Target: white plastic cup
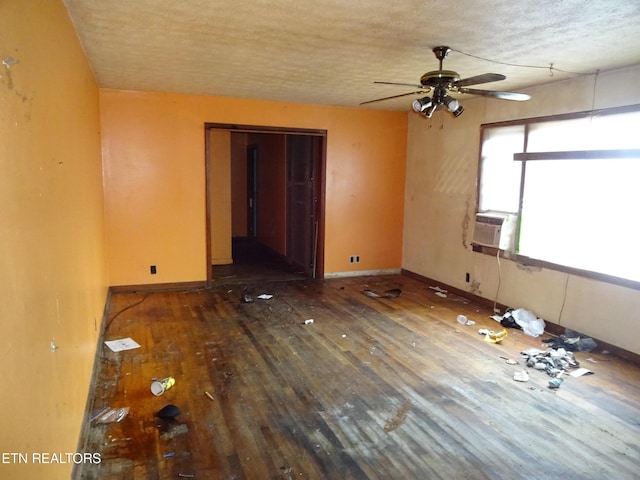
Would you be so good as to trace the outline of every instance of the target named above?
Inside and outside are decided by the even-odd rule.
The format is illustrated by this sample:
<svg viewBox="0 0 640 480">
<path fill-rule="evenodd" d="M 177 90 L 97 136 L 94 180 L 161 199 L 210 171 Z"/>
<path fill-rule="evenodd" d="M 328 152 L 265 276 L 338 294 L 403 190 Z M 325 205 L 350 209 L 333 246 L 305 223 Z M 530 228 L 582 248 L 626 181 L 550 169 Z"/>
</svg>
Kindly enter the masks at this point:
<svg viewBox="0 0 640 480">
<path fill-rule="evenodd" d="M 151 384 L 151 391 L 154 395 L 159 396 L 163 394 L 167 390 L 171 388 L 175 383 L 175 379 L 172 377 L 167 377 L 163 379 L 155 381 Z"/>
<path fill-rule="evenodd" d="M 459 324 L 466 325 L 468 321 L 467 317 L 464 315 L 458 315 L 457 317 L 457 321 Z"/>
</svg>

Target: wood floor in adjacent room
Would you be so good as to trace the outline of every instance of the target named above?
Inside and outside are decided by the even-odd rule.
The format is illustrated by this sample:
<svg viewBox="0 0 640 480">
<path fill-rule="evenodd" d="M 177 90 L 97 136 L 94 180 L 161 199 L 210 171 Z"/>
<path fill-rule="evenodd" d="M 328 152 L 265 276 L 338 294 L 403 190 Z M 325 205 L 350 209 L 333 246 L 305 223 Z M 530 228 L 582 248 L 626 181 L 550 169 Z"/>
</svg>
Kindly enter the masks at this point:
<svg viewBox="0 0 640 480">
<path fill-rule="evenodd" d="M 637 479 L 640 471 L 640 369 L 606 354 L 578 352 L 575 357 L 595 374 L 576 378 L 567 376 L 558 391 L 547 388 L 549 376 L 531 368 L 529 383 L 514 382 L 514 373 L 525 368 L 519 351 L 542 344 L 514 329 L 500 345 L 484 342 L 478 328 L 500 329 L 487 310 L 452 294 L 442 299 L 426 284 L 410 277 L 397 275 L 326 280 L 262 283 L 245 290 L 254 302 L 240 302 L 243 285 L 225 285 L 197 291 L 113 294 L 109 304 L 105 340 L 132 337 L 141 348 L 115 353 L 101 345 L 96 361 L 98 374 L 91 398 L 93 412 L 105 406 L 131 408 L 120 424 L 90 424 L 81 441 L 85 452 L 101 453 L 101 464 L 78 467 L 75 478 L 90 479 L 521 479 Z M 149 392 L 152 378 L 175 377 L 175 385 L 159 397 Z M 365 288 L 380 292 L 397 288 L 403 292 L 397 298 L 372 298 L 362 293 Z M 182 411 L 172 422 L 153 415 L 169 403 Z M 455 321 L 461 313 L 478 324 L 464 327 Z M 274 295 L 268 300 L 255 298 L 262 293 Z M 519 365 L 506 364 L 506 358 L 519 361 Z"/>
</svg>

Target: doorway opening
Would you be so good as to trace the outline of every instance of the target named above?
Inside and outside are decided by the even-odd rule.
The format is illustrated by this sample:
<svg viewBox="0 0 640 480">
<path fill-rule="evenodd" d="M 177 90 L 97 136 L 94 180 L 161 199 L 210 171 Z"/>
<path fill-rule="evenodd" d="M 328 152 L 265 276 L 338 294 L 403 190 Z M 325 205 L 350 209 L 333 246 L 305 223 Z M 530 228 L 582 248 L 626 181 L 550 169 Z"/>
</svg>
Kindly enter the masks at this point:
<svg viewBox="0 0 640 480">
<path fill-rule="evenodd" d="M 318 130 L 214 124 L 205 124 L 206 169 L 207 283 L 223 284 L 257 282 L 303 278 L 322 278 L 324 273 L 324 195 L 326 155 L 326 130 Z"/>
</svg>

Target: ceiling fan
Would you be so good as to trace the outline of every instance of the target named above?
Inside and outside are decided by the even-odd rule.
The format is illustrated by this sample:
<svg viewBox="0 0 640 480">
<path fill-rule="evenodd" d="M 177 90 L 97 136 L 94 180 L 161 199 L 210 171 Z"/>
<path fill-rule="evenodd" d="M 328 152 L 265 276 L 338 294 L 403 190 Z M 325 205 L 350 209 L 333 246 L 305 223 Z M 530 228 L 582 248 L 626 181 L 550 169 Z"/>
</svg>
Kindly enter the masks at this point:
<svg viewBox="0 0 640 480">
<path fill-rule="evenodd" d="M 427 93 L 433 91 L 432 97 L 427 96 L 414 100 L 412 104 L 413 110 L 427 118 L 431 117 L 436 110 L 445 108 L 455 117 L 460 116 L 464 110 L 458 99 L 452 97 L 449 93 L 471 94 L 507 100 L 523 101 L 531 99 L 530 95 L 521 93 L 475 89 L 467 86 L 499 81 L 506 79 L 505 75 L 494 73 L 486 73 L 463 79 L 457 72 L 443 69 L 443 60 L 451 50 L 448 46 L 438 46 L 432 49 L 439 62 L 439 69 L 425 73 L 420 79 L 420 85 L 402 83 L 377 81 L 373 83 L 379 84 L 409 86 L 421 89 L 419 90 L 363 102 L 360 105 L 412 95 Z"/>
</svg>

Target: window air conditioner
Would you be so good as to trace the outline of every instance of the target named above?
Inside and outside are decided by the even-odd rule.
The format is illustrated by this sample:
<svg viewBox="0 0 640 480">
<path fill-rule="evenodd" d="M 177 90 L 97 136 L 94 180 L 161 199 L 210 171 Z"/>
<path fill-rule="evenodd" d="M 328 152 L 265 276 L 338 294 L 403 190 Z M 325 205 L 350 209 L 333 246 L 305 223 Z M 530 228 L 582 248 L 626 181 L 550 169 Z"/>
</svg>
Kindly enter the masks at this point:
<svg viewBox="0 0 640 480">
<path fill-rule="evenodd" d="M 507 251 L 512 251 L 514 246 L 517 221 L 517 216 L 508 214 L 483 213 L 476 214 L 473 236 L 473 244 L 497 248 Z"/>
</svg>

